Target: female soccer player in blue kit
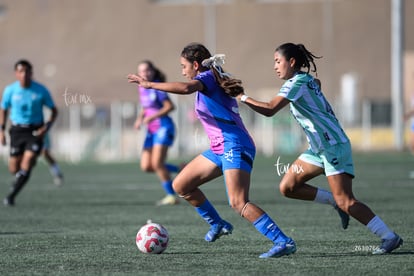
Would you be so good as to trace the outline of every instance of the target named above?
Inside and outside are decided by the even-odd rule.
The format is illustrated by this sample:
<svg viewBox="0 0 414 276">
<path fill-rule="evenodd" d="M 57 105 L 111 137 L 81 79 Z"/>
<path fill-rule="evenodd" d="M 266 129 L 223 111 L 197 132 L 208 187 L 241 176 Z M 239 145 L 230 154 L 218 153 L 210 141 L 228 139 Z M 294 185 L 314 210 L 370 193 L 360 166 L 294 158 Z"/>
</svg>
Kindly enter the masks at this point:
<svg viewBox="0 0 414 276">
<path fill-rule="evenodd" d="M 175 107 L 167 93 L 155 89 L 139 86 L 138 89 L 141 108 L 134 125 L 135 129 L 140 129 L 142 125 L 146 126 L 147 130 L 141 155 L 141 169 L 146 172 L 155 172 L 160 180 L 166 196 L 157 202 L 157 205 L 173 205 L 179 203 L 172 186 L 172 182 L 170 172 L 179 172 L 179 167 L 165 162 L 169 147 L 172 146 L 175 136 L 175 126 L 169 114 Z M 146 60 L 139 63 L 137 70 L 139 76 L 149 81 L 160 82 L 165 82 L 165 75 L 150 61 Z"/>
<path fill-rule="evenodd" d="M 255 155 L 255 145 L 244 125 L 238 111 L 237 100 L 232 97 L 242 92 L 243 88 L 240 81 L 232 78 L 222 70 L 223 56 L 216 55 L 212 57 L 207 48 L 197 43 L 193 43 L 186 46 L 182 51 L 180 60 L 183 74 L 189 82 L 170 82 L 160 83 L 148 81 L 137 75 L 133 74 L 128 75 L 129 82 L 137 83 L 142 87 L 151 88 L 182 95 L 196 93 L 195 111 L 210 140 L 210 149 L 195 157 L 175 178 L 173 184 L 174 190 L 194 207 L 200 216 L 211 226 L 205 237 L 206 242 L 213 242 L 221 236 L 232 233 L 233 227 L 229 222 L 222 219 L 216 210 L 198 187 L 220 176 L 224 175 L 225 183 L 230 206 L 238 213 L 254 225 L 256 229 L 274 243 L 273 247 L 267 252 L 260 255 L 261 258 L 278 257 L 296 252 L 296 246 L 294 241 L 283 233 L 276 224 L 260 207 L 249 201 L 250 175 Z"/>
<path fill-rule="evenodd" d="M 291 113 L 304 130 L 310 147 L 293 163 L 292 167 L 301 168 L 300 172 L 289 170 L 284 176 L 280 184 L 280 191 L 284 196 L 296 199 L 309 200 L 327 204 L 336 205 L 342 210 L 366 226 L 373 233 L 383 240 L 378 249 L 374 250 L 372 254 L 383 254 L 388 253 L 402 245 L 403 240 L 396 234 L 377 216 L 372 212 L 370 208 L 355 198 L 352 191 L 352 181 L 354 174 L 351 145 L 349 140 L 339 123 L 330 105 L 325 98 L 320 88 L 320 83 L 309 74 L 312 65 L 315 73 L 316 67 L 313 59 L 317 57 L 310 52 L 301 44 L 285 43 L 276 48 L 274 55 L 274 68 L 278 77 L 286 81 L 276 96 L 268 102 L 258 101 L 246 95 L 239 95 L 240 100 L 255 111 L 269 117 L 275 114 L 289 103 Z M 305 183 L 311 179 L 325 173 L 332 193 Z M 348 224 L 346 217 L 342 216 L 344 229 Z M 307 72 L 301 71 L 302 68 L 306 68 Z"/>
</svg>

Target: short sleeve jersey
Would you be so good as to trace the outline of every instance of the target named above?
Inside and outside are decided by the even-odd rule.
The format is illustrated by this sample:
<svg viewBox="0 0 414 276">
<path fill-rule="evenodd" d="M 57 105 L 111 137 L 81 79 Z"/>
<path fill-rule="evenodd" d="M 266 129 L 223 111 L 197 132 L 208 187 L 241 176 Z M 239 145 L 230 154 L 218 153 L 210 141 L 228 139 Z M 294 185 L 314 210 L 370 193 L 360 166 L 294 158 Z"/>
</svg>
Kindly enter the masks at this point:
<svg viewBox="0 0 414 276">
<path fill-rule="evenodd" d="M 227 95 L 219 85 L 216 80 L 211 70 L 207 70 L 197 75 L 194 79 L 202 82 L 205 90 L 196 92 L 195 107 L 195 111 L 207 134 L 210 141 L 210 147 L 213 152 L 217 154 L 222 154 L 224 151 L 224 143 L 231 143 L 240 144 L 245 147 L 254 148 L 255 146 L 251 137 L 244 125 L 240 116 L 237 101 L 233 98 Z"/>
<path fill-rule="evenodd" d="M 144 88 L 139 86 L 138 91 L 139 89 L 139 96 L 141 105 L 144 110 L 144 117 L 150 116 L 158 112 L 163 106 L 163 102 L 169 99 L 168 94 L 160 90 Z M 148 125 L 148 130 L 150 133 L 154 133 L 162 127 L 168 127 L 173 125 L 172 119 L 167 115 L 158 118 L 152 121 Z"/>
<path fill-rule="evenodd" d="M 332 145 L 349 142 L 349 140 L 336 117 L 330 105 L 324 96 L 319 86 L 311 75 L 303 72 L 300 72 L 294 76 L 283 84 L 278 95 L 290 100 L 290 110 L 293 115 L 305 132 L 312 151 L 318 153 L 323 150 Z"/>
<path fill-rule="evenodd" d="M 17 81 L 7 86 L 4 90 L 1 104 L 1 108 L 6 110 L 11 109 L 10 118 L 13 124 L 27 124 L 40 125 L 44 123 L 43 112 L 43 105 L 52 108 L 56 107 L 47 88 L 38 82 L 32 80 L 30 86 L 26 88 L 21 86 L 19 82 Z"/>
</svg>

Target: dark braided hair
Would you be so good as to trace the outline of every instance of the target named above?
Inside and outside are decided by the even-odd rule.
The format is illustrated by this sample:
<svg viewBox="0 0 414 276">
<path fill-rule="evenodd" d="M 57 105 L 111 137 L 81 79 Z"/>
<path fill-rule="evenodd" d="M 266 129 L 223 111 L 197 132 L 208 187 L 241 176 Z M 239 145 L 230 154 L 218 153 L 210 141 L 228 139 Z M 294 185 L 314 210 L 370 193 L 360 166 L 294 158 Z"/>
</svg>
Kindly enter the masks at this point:
<svg viewBox="0 0 414 276">
<path fill-rule="evenodd" d="M 220 67 L 222 75 L 221 77 L 217 69 L 212 66 L 204 66 L 203 61 L 210 58 L 212 56 L 208 49 L 203 45 L 199 43 L 190 43 L 181 51 L 181 56 L 187 60 L 192 63 L 195 61 L 202 67 L 201 71 L 212 70 L 213 73 L 216 80 L 223 89 L 225 93 L 232 97 L 235 97 L 240 94 L 244 92 L 241 80 L 230 77 L 228 74 L 223 75 L 224 72 Z"/>
<path fill-rule="evenodd" d="M 288 60 L 294 57 L 295 61 L 295 70 L 301 70 L 301 68 L 307 68 L 307 74 L 310 71 L 317 73 L 316 63 L 315 65 L 314 59 L 318 59 L 322 56 L 317 56 L 307 50 L 303 44 L 285 43 L 276 48 L 275 52 L 278 52 Z"/>
</svg>

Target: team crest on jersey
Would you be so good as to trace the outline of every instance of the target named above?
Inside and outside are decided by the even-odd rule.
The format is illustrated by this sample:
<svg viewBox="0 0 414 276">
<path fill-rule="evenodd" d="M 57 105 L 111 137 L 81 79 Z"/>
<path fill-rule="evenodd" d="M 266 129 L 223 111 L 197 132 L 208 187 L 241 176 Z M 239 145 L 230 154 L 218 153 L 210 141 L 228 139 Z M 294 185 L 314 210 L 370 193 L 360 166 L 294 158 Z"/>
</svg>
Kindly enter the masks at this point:
<svg viewBox="0 0 414 276">
<path fill-rule="evenodd" d="M 22 99 L 22 95 L 18 94 L 16 94 L 12 96 L 13 100 L 14 100 L 18 101 Z"/>
</svg>

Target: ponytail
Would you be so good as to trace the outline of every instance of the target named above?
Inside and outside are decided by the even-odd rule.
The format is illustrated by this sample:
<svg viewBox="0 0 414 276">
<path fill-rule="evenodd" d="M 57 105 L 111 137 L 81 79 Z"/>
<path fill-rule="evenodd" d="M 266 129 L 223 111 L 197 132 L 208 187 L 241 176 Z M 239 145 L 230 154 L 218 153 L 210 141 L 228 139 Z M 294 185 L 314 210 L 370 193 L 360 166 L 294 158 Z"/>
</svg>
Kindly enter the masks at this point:
<svg viewBox="0 0 414 276">
<path fill-rule="evenodd" d="M 202 66 L 210 68 L 212 70 L 216 80 L 223 89 L 225 93 L 232 97 L 236 97 L 240 94 L 244 93 L 244 88 L 243 88 L 241 80 L 233 78 L 229 73 L 223 72 L 222 65 L 224 64 L 225 56 L 224 54 L 218 54 L 202 61 Z"/>
<path fill-rule="evenodd" d="M 279 52 L 282 55 L 288 60 L 292 58 L 296 59 L 295 69 L 299 70 L 302 68 L 307 68 L 307 74 L 311 71 L 317 73 L 317 68 L 314 59 L 318 59 L 322 56 L 317 56 L 312 53 L 302 44 L 285 43 L 277 47 L 275 51 Z"/>
<path fill-rule="evenodd" d="M 215 79 L 224 90 L 225 93 L 232 97 L 235 97 L 240 94 L 244 92 L 244 90 L 241 84 L 241 80 L 236 79 L 232 78 L 230 74 L 225 72 L 222 68 L 222 66 L 224 63 L 225 55 L 221 54 L 216 55 L 212 56 L 207 48 L 203 45 L 199 43 L 190 43 L 182 49 L 181 56 L 183 57 L 192 63 L 192 62 L 196 61 L 203 69 L 208 70 L 210 69 L 213 72 Z"/>
</svg>

